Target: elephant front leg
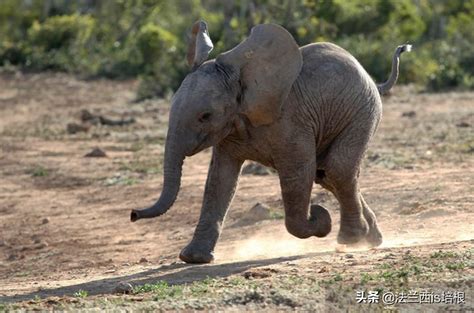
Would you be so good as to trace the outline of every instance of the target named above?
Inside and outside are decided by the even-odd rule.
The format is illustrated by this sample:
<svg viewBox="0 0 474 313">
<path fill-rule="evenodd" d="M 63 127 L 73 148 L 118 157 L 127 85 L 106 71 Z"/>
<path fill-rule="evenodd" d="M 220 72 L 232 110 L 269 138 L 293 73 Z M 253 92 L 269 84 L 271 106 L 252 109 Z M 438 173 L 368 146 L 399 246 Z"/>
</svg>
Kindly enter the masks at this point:
<svg viewBox="0 0 474 313">
<path fill-rule="evenodd" d="M 324 207 L 317 205 L 311 205 L 308 218 L 308 211 L 313 183 L 315 170 L 315 166 L 306 164 L 298 168 L 286 169 L 283 171 L 279 172 L 280 182 L 285 209 L 285 224 L 289 233 L 299 238 L 307 238 L 311 236 L 323 237 L 327 235 L 331 230 L 332 223 L 331 218 L 328 212 Z"/>
<path fill-rule="evenodd" d="M 214 248 L 220 235 L 224 219 L 234 195 L 236 189 L 241 167 L 243 162 L 233 158 L 220 148 L 216 147 L 213 151 L 213 154 L 209 169 L 200 217 L 192 240 L 181 252 L 179 258 L 186 263 L 208 263 L 212 262 L 214 258 L 213 254 Z"/>
</svg>

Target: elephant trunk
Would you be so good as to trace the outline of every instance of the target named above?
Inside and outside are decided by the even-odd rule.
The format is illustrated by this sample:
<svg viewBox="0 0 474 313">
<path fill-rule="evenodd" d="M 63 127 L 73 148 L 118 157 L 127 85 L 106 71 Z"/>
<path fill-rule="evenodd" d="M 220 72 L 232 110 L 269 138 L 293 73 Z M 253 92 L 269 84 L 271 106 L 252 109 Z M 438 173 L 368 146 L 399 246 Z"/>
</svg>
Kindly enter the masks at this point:
<svg viewBox="0 0 474 313">
<path fill-rule="evenodd" d="M 392 66 L 391 73 L 389 78 L 386 82 L 377 85 L 378 90 L 381 95 L 382 95 L 388 92 L 395 84 L 398 78 L 399 72 L 399 58 L 402 53 L 406 51 L 410 53 L 412 45 L 407 44 L 405 45 L 398 46 L 394 54 L 392 62 Z"/>
<path fill-rule="evenodd" d="M 173 205 L 179 191 L 181 179 L 182 167 L 185 156 L 184 152 L 178 146 L 177 142 L 169 132 L 165 148 L 164 165 L 164 179 L 162 192 L 158 201 L 152 206 L 146 209 L 140 210 L 132 210 L 131 215 L 131 221 L 134 222 L 139 219 L 146 218 L 151 218 L 159 216 L 167 212 L 169 208 Z"/>
<path fill-rule="evenodd" d="M 285 224 L 288 232 L 296 237 L 303 239 L 313 236 L 320 237 L 324 237 L 331 232 L 332 225 L 332 221 L 329 213 L 324 207 L 317 205 L 311 205 L 309 219 L 306 215 L 302 216 L 290 215 L 288 211 L 285 220 Z"/>
</svg>

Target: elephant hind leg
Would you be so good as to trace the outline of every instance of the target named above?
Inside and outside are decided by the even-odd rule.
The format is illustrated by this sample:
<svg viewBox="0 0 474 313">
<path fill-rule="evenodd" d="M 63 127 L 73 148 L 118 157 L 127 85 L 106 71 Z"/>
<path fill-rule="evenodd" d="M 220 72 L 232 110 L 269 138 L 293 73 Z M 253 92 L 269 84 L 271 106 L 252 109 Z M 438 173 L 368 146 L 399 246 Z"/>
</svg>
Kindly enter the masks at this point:
<svg viewBox="0 0 474 313">
<path fill-rule="evenodd" d="M 367 237 L 370 232 L 370 225 L 364 215 L 364 208 L 361 202 L 357 197 L 357 192 L 352 191 L 358 187 L 351 185 L 347 187 L 341 187 L 342 185 L 336 183 L 332 179 L 331 181 L 330 176 L 323 179 L 317 179 L 316 183 L 320 184 L 323 188 L 333 193 L 340 204 L 341 210 L 341 224 L 337 240 L 341 244 L 354 244 Z"/>
<path fill-rule="evenodd" d="M 369 126 L 365 132 L 360 125 L 355 129 L 346 129 L 333 143 L 323 162 L 324 172 L 323 176 L 317 173 L 315 181 L 335 195 L 341 207 L 341 215 L 340 228 L 338 236 L 338 242 L 342 244 L 354 244 L 364 239 L 368 241 L 373 247 L 381 244 L 382 236 L 377 226 L 375 215 L 365 201 L 359 191 L 359 186 L 358 181 L 361 161 L 364 155 L 372 132 Z"/>
<path fill-rule="evenodd" d="M 366 237 L 366 239 L 369 245 L 373 247 L 376 247 L 381 245 L 383 241 L 383 237 L 378 227 L 376 218 L 375 214 L 370 208 L 365 201 L 361 193 L 359 194 L 361 203 L 363 207 L 363 214 L 369 226 L 369 231 Z"/>
<path fill-rule="evenodd" d="M 341 206 L 341 215 L 340 228 L 337 239 L 339 244 L 353 244 L 357 243 L 366 237 L 369 233 L 369 225 L 363 213 L 364 209 L 359 197 L 357 180 L 350 182 L 346 182 L 339 184 L 335 183 L 334 193 Z"/>
</svg>

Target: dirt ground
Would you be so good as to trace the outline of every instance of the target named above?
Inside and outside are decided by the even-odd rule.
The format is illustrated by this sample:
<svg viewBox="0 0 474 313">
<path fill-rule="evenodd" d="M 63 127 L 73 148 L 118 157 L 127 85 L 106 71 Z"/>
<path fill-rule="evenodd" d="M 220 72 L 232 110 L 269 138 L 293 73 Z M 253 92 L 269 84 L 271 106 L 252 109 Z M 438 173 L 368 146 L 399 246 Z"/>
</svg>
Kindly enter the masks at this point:
<svg viewBox="0 0 474 313">
<path fill-rule="evenodd" d="M 185 265 L 176 256 L 191 238 L 198 218 L 210 155 L 209 150 L 186 159 L 181 190 L 173 209 L 160 218 L 129 223 L 130 209 L 147 207 L 156 200 L 161 191 L 163 147 L 166 134 L 169 102 L 165 100 L 151 100 L 133 103 L 136 81 L 81 80 L 62 74 L 36 74 L 2 73 L 0 81 L 0 309 L 105 308 L 146 309 L 311 310 L 326 312 L 351 309 L 357 311 L 392 309 L 404 311 L 474 310 L 473 294 L 474 210 L 474 93 L 419 93 L 412 87 L 400 87 L 384 100 L 384 118 L 366 158 L 361 176 L 361 188 L 367 201 L 377 215 L 385 241 L 380 248 L 372 250 L 336 246 L 340 209 L 332 196 L 317 186 L 313 187 L 313 200 L 329 209 L 333 219 L 333 230 L 326 238 L 301 240 L 291 236 L 285 231 L 279 183 L 276 175 L 243 175 L 215 253 L 217 261 L 209 265 Z M 464 299 L 458 303 L 419 304 L 357 303 L 357 291 L 420 292 L 424 290 L 434 293 L 451 292 L 464 293 Z M 101 125 L 98 119 L 81 122 L 82 110 L 116 120 L 134 118 L 135 122 L 124 126 Z M 267 219 L 241 224 L 250 208 L 259 202 L 268 205 L 271 211 Z M 113 292 L 119 282 L 131 283 L 133 291 L 125 296 Z M 106 157 L 89 158 L 84 156 L 96 147 L 105 151 Z M 87 131 L 74 132 L 72 124 Z"/>
</svg>

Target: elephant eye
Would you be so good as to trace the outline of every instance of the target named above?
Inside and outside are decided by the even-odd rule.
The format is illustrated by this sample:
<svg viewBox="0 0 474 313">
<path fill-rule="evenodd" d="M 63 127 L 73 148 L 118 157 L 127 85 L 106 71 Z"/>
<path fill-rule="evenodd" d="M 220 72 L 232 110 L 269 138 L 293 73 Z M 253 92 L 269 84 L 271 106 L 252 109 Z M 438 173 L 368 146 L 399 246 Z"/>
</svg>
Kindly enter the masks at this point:
<svg viewBox="0 0 474 313">
<path fill-rule="evenodd" d="M 209 121 L 211 117 L 211 113 L 209 112 L 205 112 L 200 115 L 199 120 L 202 123 L 207 122 Z"/>
</svg>

